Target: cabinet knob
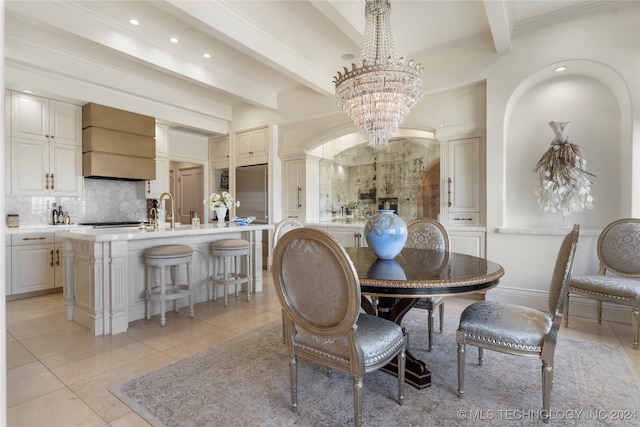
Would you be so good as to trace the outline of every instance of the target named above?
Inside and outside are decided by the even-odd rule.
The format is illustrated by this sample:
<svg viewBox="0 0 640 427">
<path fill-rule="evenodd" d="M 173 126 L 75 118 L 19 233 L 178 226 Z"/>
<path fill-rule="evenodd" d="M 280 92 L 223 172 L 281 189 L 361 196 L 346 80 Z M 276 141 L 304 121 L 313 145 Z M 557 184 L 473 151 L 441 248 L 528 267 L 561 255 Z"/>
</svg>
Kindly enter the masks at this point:
<svg viewBox="0 0 640 427">
<path fill-rule="evenodd" d="M 56 249 L 56 265 L 60 266 L 60 249 Z"/>
<path fill-rule="evenodd" d="M 49 176 L 51 176 L 51 189 L 54 190 L 55 188 L 54 179 L 54 175 L 53 173 Z"/>
<path fill-rule="evenodd" d="M 49 175 L 47 172 L 45 175 L 45 188 L 48 189 L 49 189 Z"/>
<path fill-rule="evenodd" d="M 51 259 L 50 266 L 53 267 L 54 265 L 54 251 L 52 250 L 50 251 Z"/>
</svg>

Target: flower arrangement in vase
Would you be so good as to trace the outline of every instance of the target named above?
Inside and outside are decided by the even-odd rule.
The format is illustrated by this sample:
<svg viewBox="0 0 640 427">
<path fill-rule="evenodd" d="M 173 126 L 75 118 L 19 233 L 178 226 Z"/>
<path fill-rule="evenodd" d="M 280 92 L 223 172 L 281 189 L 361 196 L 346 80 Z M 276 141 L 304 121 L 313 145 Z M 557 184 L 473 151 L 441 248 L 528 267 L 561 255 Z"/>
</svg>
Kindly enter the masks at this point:
<svg viewBox="0 0 640 427">
<path fill-rule="evenodd" d="M 218 224 L 223 224 L 226 214 L 227 210 L 233 206 L 240 207 L 240 201 L 234 201 L 233 196 L 229 193 L 224 190 L 221 194 L 213 193 L 206 199 L 202 203 L 206 205 L 208 203 L 211 210 L 215 211 L 218 219 Z"/>
</svg>

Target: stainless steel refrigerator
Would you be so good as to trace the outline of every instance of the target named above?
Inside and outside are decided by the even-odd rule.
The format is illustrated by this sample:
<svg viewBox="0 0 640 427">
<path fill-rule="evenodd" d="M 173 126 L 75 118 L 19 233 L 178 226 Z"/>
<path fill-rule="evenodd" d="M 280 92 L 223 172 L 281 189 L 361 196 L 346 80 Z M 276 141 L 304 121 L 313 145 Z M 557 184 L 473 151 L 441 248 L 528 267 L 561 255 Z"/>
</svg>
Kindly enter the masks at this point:
<svg viewBox="0 0 640 427">
<path fill-rule="evenodd" d="M 245 218 L 251 216 L 256 218 L 253 223 L 258 224 L 266 224 L 269 222 L 268 213 L 268 164 L 262 164 L 260 165 L 245 166 L 236 168 L 236 189 L 235 200 L 240 201 L 240 206 L 236 208 L 236 215 L 240 218 Z M 262 236 L 263 248 L 263 267 L 267 267 L 268 247 L 269 242 L 268 235 L 268 231 L 264 231 Z"/>
</svg>

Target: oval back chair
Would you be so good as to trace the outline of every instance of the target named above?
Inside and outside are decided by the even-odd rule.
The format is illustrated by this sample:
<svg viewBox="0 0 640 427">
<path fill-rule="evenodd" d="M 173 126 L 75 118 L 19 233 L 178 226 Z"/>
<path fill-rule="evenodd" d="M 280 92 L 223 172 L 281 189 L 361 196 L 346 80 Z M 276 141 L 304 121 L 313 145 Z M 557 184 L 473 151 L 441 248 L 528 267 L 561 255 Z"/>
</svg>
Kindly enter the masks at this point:
<svg viewBox="0 0 640 427">
<path fill-rule="evenodd" d="M 294 413 L 297 408 L 297 359 L 301 357 L 327 367 L 348 373 L 353 377 L 354 417 L 356 426 L 362 425 L 362 386 L 365 373 L 381 368 L 398 357 L 398 403 L 403 404 L 405 354 L 407 339 L 400 326 L 388 320 L 360 312 L 360 283 L 354 267 L 344 248 L 326 232 L 308 228 L 300 228 L 289 231 L 280 238 L 274 251 L 273 280 L 277 295 L 285 315 L 285 341 L 290 358 L 291 406 Z"/>
<path fill-rule="evenodd" d="M 406 248 L 427 249 L 449 254 L 450 250 L 450 240 L 447 231 L 441 223 L 435 220 L 427 218 L 423 218 L 410 221 L 407 225 L 407 240 L 405 244 Z M 425 307 L 428 312 L 428 350 L 431 351 L 433 347 L 434 312 L 439 306 L 439 325 L 440 333 L 443 333 L 444 309 L 444 297 L 431 297 L 422 299 L 418 302 L 417 307 L 420 308 Z"/>
<path fill-rule="evenodd" d="M 596 300 L 597 318 L 599 324 L 602 319 L 602 301 L 631 307 L 632 313 L 632 333 L 633 347 L 638 350 L 640 334 L 640 218 L 625 218 L 613 222 L 603 229 L 598 239 L 597 246 L 597 253 L 599 260 L 599 269 L 598 274 L 582 275 L 574 277 L 571 281 L 569 288 L 569 293 Z M 565 318 L 565 326 L 568 326 L 569 302 L 567 298 Z"/>
</svg>

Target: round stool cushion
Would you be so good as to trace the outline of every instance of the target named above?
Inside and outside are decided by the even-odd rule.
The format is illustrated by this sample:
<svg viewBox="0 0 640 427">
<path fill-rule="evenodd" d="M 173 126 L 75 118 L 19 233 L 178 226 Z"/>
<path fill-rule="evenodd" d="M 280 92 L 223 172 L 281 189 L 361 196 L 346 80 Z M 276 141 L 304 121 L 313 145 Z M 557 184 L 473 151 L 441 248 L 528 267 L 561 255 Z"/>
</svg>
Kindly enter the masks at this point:
<svg viewBox="0 0 640 427">
<path fill-rule="evenodd" d="M 180 257 L 193 254 L 193 249 L 186 245 L 161 245 L 159 246 L 152 247 L 145 250 L 145 256 L 151 258 L 165 258 Z"/>
<path fill-rule="evenodd" d="M 243 249 L 250 248 L 250 242 L 243 239 L 225 239 L 221 240 L 215 241 L 211 243 L 211 247 L 215 249 L 227 249 L 225 250 L 234 249 Z"/>
</svg>

